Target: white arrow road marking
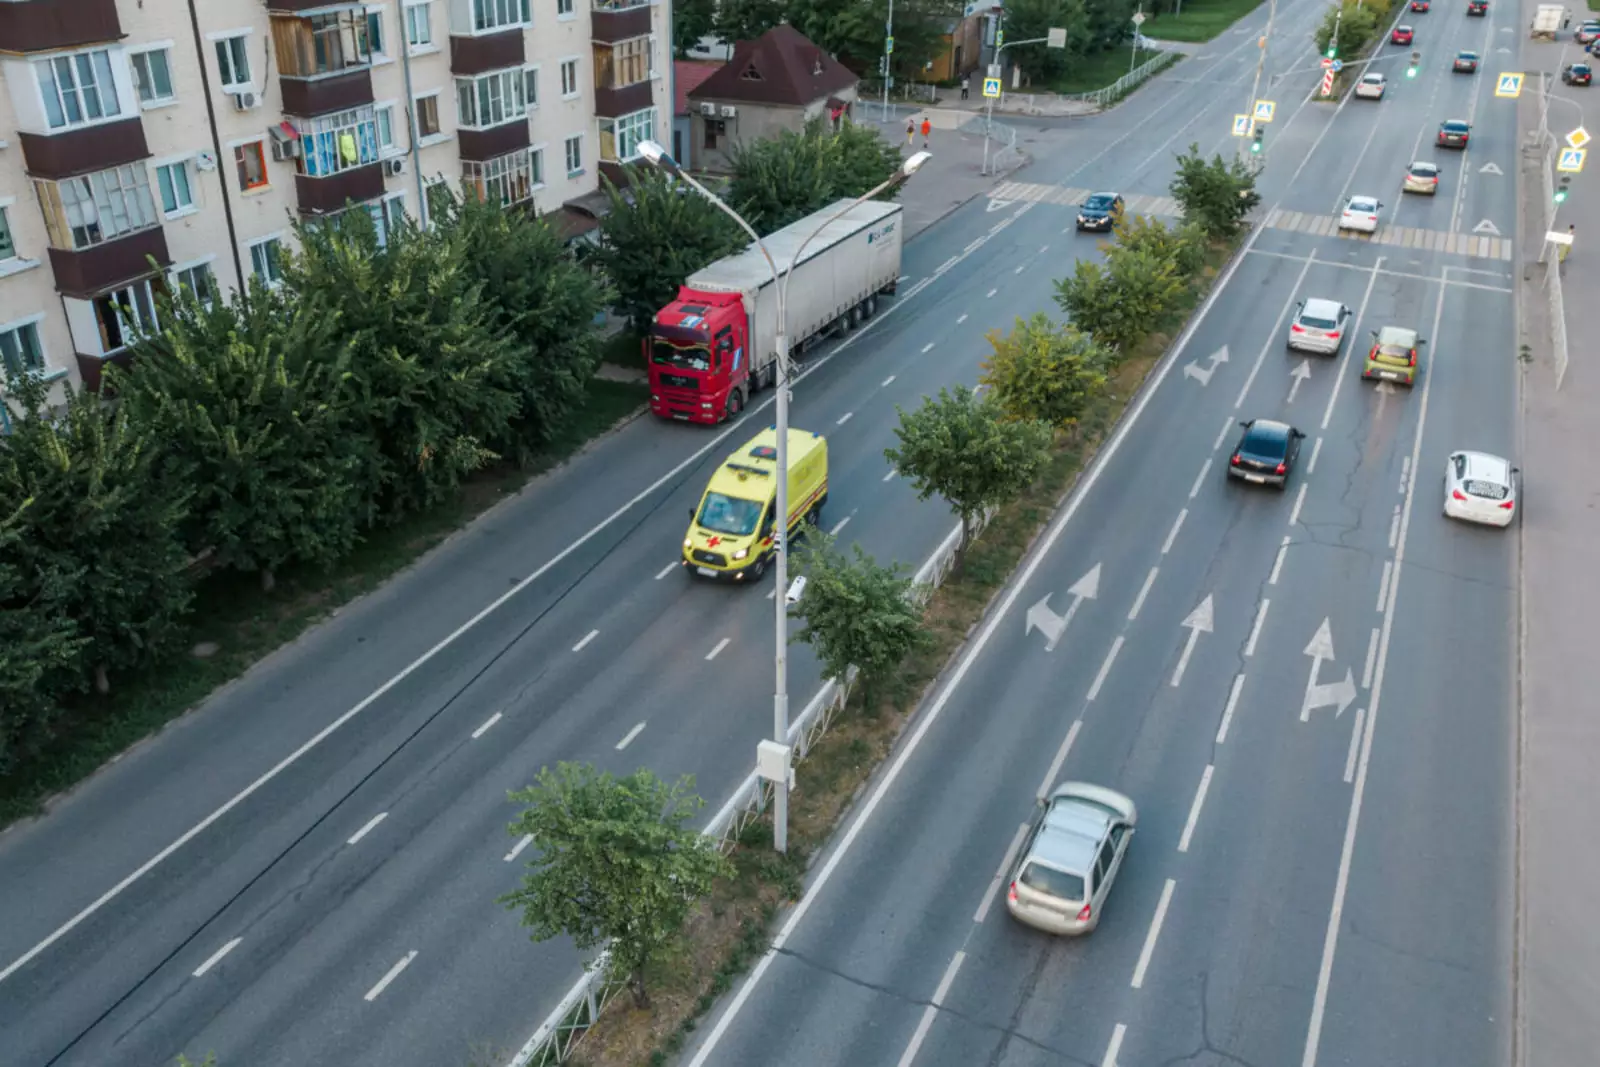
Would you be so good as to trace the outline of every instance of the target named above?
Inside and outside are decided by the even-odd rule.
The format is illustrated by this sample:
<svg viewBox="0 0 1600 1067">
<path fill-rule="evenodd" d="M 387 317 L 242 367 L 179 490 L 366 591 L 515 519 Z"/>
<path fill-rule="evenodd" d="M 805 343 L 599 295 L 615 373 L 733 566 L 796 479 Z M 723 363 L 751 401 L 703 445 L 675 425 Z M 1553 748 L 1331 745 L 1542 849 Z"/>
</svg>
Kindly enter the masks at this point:
<svg viewBox="0 0 1600 1067">
<path fill-rule="evenodd" d="M 1396 391 L 1396 387 L 1390 382 L 1386 380 L 1378 383 L 1374 390 L 1377 394 L 1379 398 L 1378 403 L 1380 413 L 1388 400 Z"/>
<path fill-rule="evenodd" d="M 1201 632 L 1209 633 L 1213 631 L 1213 619 L 1214 613 L 1212 596 L 1208 594 L 1205 598 L 1182 622 L 1181 626 L 1189 630 L 1189 634 L 1170 683 L 1174 687 L 1178 687 Z"/>
<path fill-rule="evenodd" d="M 1057 615 L 1049 606 L 1048 594 L 1029 609 L 1025 619 L 1025 633 L 1031 633 L 1035 628 L 1046 635 L 1046 651 L 1052 651 L 1060 639 L 1084 600 L 1097 598 L 1101 564 L 1097 564 L 1068 589 L 1068 594 L 1073 600 L 1064 615 Z"/>
<path fill-rule="evenodd" d="M 1229 361 L 1227 345 L 1225 345 L 1206 359 L 1208 366 L 1202 370 L 1199 360 L 1191 361 L 1184 366 L 1183 371 L 1185 376 L 1199 381 L 1203 387 L 1208 385 L 1218 366 Z"/>
<path fill-rule="evenodd" d="M 1500 232 L 1494 224 L 1489 219 L 1484 219 L 1475 226 L 1472 231 L 1475 234 L 1486 234 L 1497 237 L 1500 236 Z"/>
<path fill-rule="evenodd" d="M 1308 359 L 1301 359 L 1291 373 L 1292 382 L 1288 395 L 1287 402 L 1292 403 L 1302 382 L 1310 378 L 1312 374 Z"/>
<path fill-rule="evenodd" d="M 1502 175 L 1503 173 L 1499 167 L 1491 161 L 1480 168 L 1478 173 L 1483 174 Z"/>
<path fill-rule="evenodd" d="M 1325 617 L 1304 652 L 1312 661 L 1299 721 L 1308 722 L 1310 713 L 1315 708 L 1336 706 L 1336 718 L 1340 716 L 1355 699 L 1357 694 L 1352 670 L 1348 666 L 1345 677 L 1337 682 L 1324 685 L 1317 682 L 1322 662 L 1335 659 L 1334 649 L 1329 618 Z"/>
</svg>

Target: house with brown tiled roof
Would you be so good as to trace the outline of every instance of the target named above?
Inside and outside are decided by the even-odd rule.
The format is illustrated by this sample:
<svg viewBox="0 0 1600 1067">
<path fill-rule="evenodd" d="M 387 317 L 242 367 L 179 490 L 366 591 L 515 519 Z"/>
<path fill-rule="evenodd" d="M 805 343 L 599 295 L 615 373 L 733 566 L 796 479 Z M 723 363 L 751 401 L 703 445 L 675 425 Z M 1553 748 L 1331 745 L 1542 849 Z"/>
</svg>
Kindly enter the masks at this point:
<svg viewBox="0 0 1600 1067">
<path fill-rule="evenodd" d="M 738 42 L 729 61 L 687 94 L 691 124 L 691 153 L 695 167 L 711 170 L 730 169 L 730 151 L 736 145 L 774 136 L 784 130 L 799 131 L 813 119 L 821 118 L 836 123 L 849 114 L 858 96 L 858 77 L 794 28 L 783 23 L 752 41 Z"/>
<path fill-rule="evenodd" d="M 674 60 L 674 74 L 675 104 L 673 113 L 671 154 L 681 165 L 698 170 L 699 164 L 693 132 L 692 114 L 695 106 L 689 102 L 688 95 L 723 66 L 722 62 L 695 60 Z"/>
</svg>

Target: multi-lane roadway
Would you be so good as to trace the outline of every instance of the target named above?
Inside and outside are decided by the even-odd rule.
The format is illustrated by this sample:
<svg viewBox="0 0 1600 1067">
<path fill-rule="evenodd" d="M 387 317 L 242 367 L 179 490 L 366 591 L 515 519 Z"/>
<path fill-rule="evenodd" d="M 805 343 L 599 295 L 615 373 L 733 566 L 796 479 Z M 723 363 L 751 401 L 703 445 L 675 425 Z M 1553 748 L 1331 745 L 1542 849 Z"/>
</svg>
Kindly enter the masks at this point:
<svg viewBox="0 0 1600 1067">
<path fill-rule="evenodd" d="M 1485 1067 L 1512 1062 L 1515 536 L 1442 518 L 1444 457 L 1462 447 L 1515 455 L 1517 396 L 1511 250 L 1515 212 L 1515 113 L 1495 101 L 1491 76 L 1452 75 L 1447 58 L 1463 48 L 1493 57 L 1517 22 L 1509 7 L 1469 20 L 1462 5 L 1440 4 L 1413 20 L 1426 61 L 1415 80 L 1393 76 L 1386 100 L 1297 107 L 1315 73 L 1278 83 L 1279 120 L 1267 136 L 1264 223 L 937 695 L 782 924 L 772 949 L 703 1031 L 690 1065 L 945 1065 L 1368 1064 Z M 1096 933 L 1055 940 L 1010 920 L 1005 883 L 1040 797 L 1069 778 L 1108 785 L 1136 799 L 1141 822 Z M 1242 418 L 1282 418 L 1308 434 L 1298 470 L 1283 494 L 1228 482 L 1224 470 Z M 1416 328 L 1428 342 L 1416 388 L 1390 392 L 1357 377 L 1370 332 L 1390 323 Z M 1286 352 L 1287 318 L 1306 297 L 1338 299 L 1356 312 L 1338 359 Z M 1042 597 L 1062 612 L 1074 583 L 1093 571 L 1099 582 L 1054 646 L 1025 619 Z M 1346 197 L 1360 192 L 1387 204 L 1377 238 L 1339 238 L 1331 224 Z M 1416 158 L 1440 162 L 1444 181 L 1436 198 L 1401 197 L 1400 174 Z M 1063 198 L 1018 183 L 999 192 L 1035 202 L 1030 228 L 1070 222 Z M 1430 146 L 1439 121 L 1471 120 L 1471 148 L 1459 153 Z M 1308 62 L 1291 32 L 1278 69 Z M 1232 94 L 1203 120 L 1225 132 Z"/>
<path fill-rule="evenodd" d="M 1418 21 L 1421 50 L 1440 59 L 1380 104 L 1307 105 L 1308 74 L 1283 78 L 1262 181 L 1271 213 L 1131 422 L 938 703 L 849 846 L 836 853 L 709 1054 L 719 1063 L 896 1062 L 906 1049 L 944 1063 L 1098 1061 L 1113 1040 L 1129 1066 L 1214 1048 L 1253 1063 L 1292 1063 L 1312 1029 L 1333 1062 L 1491 1063 L 1505 1043 L 1510 539 L 1438 518 L 1443 455 L 1456 446 L 1510 452 L 1513 400 L 1509 263 L 1471 232 L 1482 219 L 1511 236 L 1513 125 L 1495 114 L 1487 79 L 1450 76 L 1445 50 L 1492 45 L 1508 19 L 1468 20 L 1442 6 Z M 506 836 L 507 793 L 559 758 L 694 775 L 715 804 L 748 772 L 770 708 L 770 603 L 761 592 L 688 583 L 674 561 L 686 514 L 712 466 L 768 415 L 764 407 L 722 433 L 637 421 L 451 542 L 401 581 L 348 609 L 0 843 L 0 1059 L 22 1065 L 153 1065 L 214 1049 L 223 1063 L 456 1064 L 475 1048 L 516 1047 L 578 975 L 570 945 L 531 945 L 494 898 L 516 884 L 523 843 Z M 976 375 L 985 332 L 1049 305 L 1053 279 L 1092 250 L 1052 188 L 1115 188 L 1155 204 L 1183 147 L 1232 150 L 1229 125 L 1249 89 L 1263 10 L 1107 115 L 1071 126 L 997 199 L 969 204 L 908 245 L 902 293 L 871 326 L 817 357 L 796 392 L 793 423 L 829 433 L 834 467 L 827 525 L 882 558 L 920 564 L 953 524 L 938 502 L 918 503 L 883 461 L 897 407 Z M 1078 944 L 1051 943 L 1012 926 L 995 902 L 995 873 L 1044 780 L 1065 775 L 1104 781 L 1136 796 L 1144 821 L 1100 932 Z M 1226 486 L 1220 466 L 1237 417 L 1286 416 L 1309 434 L 1305 467 L 1284 496 Z M 1352 346 L 1298 382 L 1282 346 L 1287 308 L 1308 294 L 1339 299 L 1358 311 Z M 1389 321 L 1416 327 L 1431 341 L 1416 390 L 1382 395 L 1355 379 L 1359 338 Z M 1441 118 L 1473 117 L 1473 147 L 1443 160 L 1447 183 L 1435 201 L 1401 200 L 1398 176 Z M 1100 584 L 1053 652 L 1023 630 L 1021 609 L 1095 569 Z M 1389 204 L 1378 243 L 1313 233 L 1348 192 L 1375 192 Z M 1284 0 L 1268 70 L 1298 68 L 1321 4 Z M 1350 707 L 1301 707 L 1307 690 L 1350 674 L 1360 691 Z M 790 687 L 800 703 L 820 684 L 814 661 L 796 648 Z M 1333 651 L 1322 663 L 1305 654 L 1325 619 Z"/>
</svg>

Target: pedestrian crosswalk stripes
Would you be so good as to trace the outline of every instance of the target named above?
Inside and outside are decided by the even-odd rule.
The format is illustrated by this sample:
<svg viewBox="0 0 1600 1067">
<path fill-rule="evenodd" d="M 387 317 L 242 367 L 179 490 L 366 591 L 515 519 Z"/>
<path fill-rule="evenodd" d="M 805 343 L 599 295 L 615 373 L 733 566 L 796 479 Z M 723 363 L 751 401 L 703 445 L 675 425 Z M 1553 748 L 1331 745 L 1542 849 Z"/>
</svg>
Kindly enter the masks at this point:
<svg viewBox="0 0 1600 1067">
<path fill-rule="evenodd" d="M 1396 225 L 1383 225 L 1375 235 L 1338 230 L 1336 218 L 1330 214 L 1311 214 L 1274 208 L 1268 213 L 1263 225 L 1269 228 L 1361 241 L 1383 245 L 1505 261 L 1514 259 L 1511 239 L 1423 229 Z M 1005 182 L 989 193 L 991 201 L 1006 202 L 1023 201 L 1076 207 L 1096 190 L 1035 183 Z M 1127 208 L 1134 215 L 1179 216 L 1178 204 L 1172 198 L 1130 194 L 1125 196 Z"/>
</svg>

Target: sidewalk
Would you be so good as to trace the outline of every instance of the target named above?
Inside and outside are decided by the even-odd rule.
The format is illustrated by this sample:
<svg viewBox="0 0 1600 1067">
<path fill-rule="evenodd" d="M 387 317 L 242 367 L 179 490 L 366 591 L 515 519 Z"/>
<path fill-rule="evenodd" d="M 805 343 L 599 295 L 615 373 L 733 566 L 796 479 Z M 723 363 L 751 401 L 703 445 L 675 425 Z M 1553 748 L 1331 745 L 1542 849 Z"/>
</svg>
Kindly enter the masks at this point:
<svg viewBox="0 0 1600 1067">
<path fill-rule="evenodd" d="M 1553 44 L 1528 41 L 1522 28 L 1521 68 L 1527 75 L 1519 108 L 1521 232 L 1521 332 L 1534 353 L 1524 379 L 1522 467 L 1528 484 L 1520 530 L 1524 650 L 1521 664 L 1520 861 L 1519 1056 L 1514 1067 L 1562 1067 L 1595 1062 L 1600 1044 L 1600 920 L 1593 893 L 1600 880 L 1600 710 L 1600 667 L 1595 620 L 1600 607 L 1600 379 L 1600 362 L 1585 343 L 1586 310 L 1600 303 L 1600 191 L 1588 175 L 1576 175 L 1572 194 L 1551 223 L 1545 217 L 1551 194 L 1526 137 L 1538 124 L 1538 71 L 1557 72 L 1565 44 L 1568 62 L 1575 60 L 1570 40 Z M 1535 266 L 1546 227 L 1563 231 L 1574 223 L 1578 235 L 1561 276 L 1561 292 L 1571 360 L 1558 391 L 1551 353 L 1553 314 L 1543 266 Z M 1566 94 L 1581 105 L 1551 104 L 1550 123 L 1557 136 L 1582 120 L 1586 126 L 1600 125 L 1600 103 L 1583 90 Z M 1531 20 L 1535 0 L 1524 0 L 1521 28 Z"/>
<path fill-rule="evenodd" d="M 905 209 L 906 239 L 913 237 L 971 199 L 990 190 L 1029 160 L 1018 131 L 996 120 L 989 144 L 990 175 L 983 175 L 984 141 L 982 116 L 951 108 L 916 109 L 904 104 L 892 104 L 888 122 L 882 121 L 880 104 L 864 100 L 856 105 L 856 122 L 876 130 L 905 155 L 922 150 L 921 122 L 927 117 L 932 127 L 927 146 L 933 156 L 902 189 L 897 199 Z M 905 133 L 908 120 L 917 131 L 909 144 Z"/>
</svg>

